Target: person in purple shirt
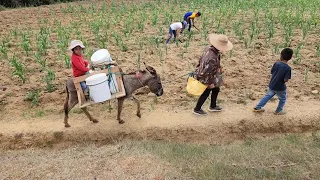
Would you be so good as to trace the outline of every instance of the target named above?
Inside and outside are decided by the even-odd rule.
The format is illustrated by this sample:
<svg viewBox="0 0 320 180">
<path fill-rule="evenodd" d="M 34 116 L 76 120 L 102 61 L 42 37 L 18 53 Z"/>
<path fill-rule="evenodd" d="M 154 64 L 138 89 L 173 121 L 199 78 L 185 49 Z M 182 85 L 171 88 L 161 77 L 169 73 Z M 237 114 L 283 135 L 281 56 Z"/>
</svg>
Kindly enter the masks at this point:
<svg viewBox="0 0 320 180">
<path fill-rule="evenodd" d="M 290 59 L 291 59 L 293 54 L 293 50 L 289 48 L 286 48 L 281 51 L 280 61 L 277 61 L 273 66 L 271 70 L 272 77 L 271 78 L 269 85 L 269 89 L 265 96 L 259 102 L 254 109 L 254 112 L 263 112 L 266 110 L 263 108 L 267 103 L 274 95 L 278 95 L 279 102 L 278 106 L 274 114 L 278 115 L 282 115 L 286 113 L 283 109 L 283 108 L 286 102 L 287 96 L 286 88 L 287 89 L 285 82 L 286 83 L 290 78 L 291 80 L 291 67 L 287 64 Z"/>
</svg>

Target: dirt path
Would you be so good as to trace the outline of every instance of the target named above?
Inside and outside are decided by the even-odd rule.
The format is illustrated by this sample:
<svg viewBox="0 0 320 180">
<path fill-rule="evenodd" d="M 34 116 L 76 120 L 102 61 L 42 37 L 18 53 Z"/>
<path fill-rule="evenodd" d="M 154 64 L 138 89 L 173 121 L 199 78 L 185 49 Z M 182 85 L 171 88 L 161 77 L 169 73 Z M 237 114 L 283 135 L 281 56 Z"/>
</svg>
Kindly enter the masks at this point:
<svg viewBox="0 0 320 180">
<path fill-rule="evenodd" d="M 22 148 L 34 146 L 50 146 L 54 144 L 70 144 L 91 141 L 102 143 L 112 143 L 126 139 L 151 139 L 173 141 L 204 143 L 217 143 L 231 140 L 242 139 L 249 136 L 263 136 L 275 133 L 298 132 L 302 132 L 320 129 L 320 114 L 319 112 L 320 102 L 314 101 L 302 102 L 294 101 L 290 101 L 287 106 L 287 114 L 283 116 L 275 116 L 272 112 L 276 105 L 276 101 L 267 105 L 267 111 L 263 114 L 256 114 L 251 111 L 253 104 L 248 104 L 247 106 L 234 104 L 224 104 L 225 110 L 219 113 L 211 113 L 205 117 L 199 117 L 186 110 L 173 110 L 161 105 L 157 106 L 153 111 L 143 110 L 141 120 L 134 115 L 132 110 L 128 112 L 124 111 L 123 118 L 127 123 L 119 125 L 115 119 L 116 113 L 114 109 L 110 114 L 108 113 L 100 112 L 96 110 L 92 112 L 101 121 L 97 124 L 92 123 L 82 114 L 71 113 L 70 120 L 71 128 L 65 128 L 63 123 L 63 114 L 46 116 L 39 118 L 27 120 L 17 120 L 15 116 L 6 117 L 5 120 L 0 122 L 0 148 Z"/>
</svg>

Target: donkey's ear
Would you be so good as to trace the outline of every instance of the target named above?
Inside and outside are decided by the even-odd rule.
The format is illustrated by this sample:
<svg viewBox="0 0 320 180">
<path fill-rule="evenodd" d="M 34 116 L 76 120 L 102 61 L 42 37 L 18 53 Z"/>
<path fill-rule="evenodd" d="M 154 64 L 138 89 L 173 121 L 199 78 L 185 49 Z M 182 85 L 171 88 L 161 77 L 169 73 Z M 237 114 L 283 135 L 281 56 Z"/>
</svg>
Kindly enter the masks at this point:
<svg viewBox="0 0 320 180">
<path fill-rule="evenodd" d="M 152 74 L 156 74 L 156 71 L 153 67 L 149 66 L 144 62 L 144 66 L 145 65 L 147 70 Z"/>
</svg>

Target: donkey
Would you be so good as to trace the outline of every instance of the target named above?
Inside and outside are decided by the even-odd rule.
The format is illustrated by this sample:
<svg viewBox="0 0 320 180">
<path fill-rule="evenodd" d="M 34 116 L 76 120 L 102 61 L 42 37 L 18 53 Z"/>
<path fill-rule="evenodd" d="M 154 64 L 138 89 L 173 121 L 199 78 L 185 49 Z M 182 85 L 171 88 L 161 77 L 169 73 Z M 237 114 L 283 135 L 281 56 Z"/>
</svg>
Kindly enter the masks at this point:
<svg viewBox="0 0 320 180">
<path fill-rule="evenodd" d="M 140 106 L 140 102 L 131 94 L 136 90 L 145 86 L 148 86 L 151 92 L 158 96 L 162 96 L 163 90 L 161 80 L 159 76 L 154 68 L 145 64 L 147 70 L 141 70 L 137 72 L 122 75 L 126 96 L 117 99 L 118 101 L 118 110 L 117 119 L 120 125 L 124 123 L 120 116 L 122 111 L 123 105 L 124 100 L 128 98 L 132 98 L 137 105 L 137 110 L 136 115 L 141 119 Z M 78 103 L 78 99 L 76 90 L 74 84 L 73 79 L 68 79 L 66 85 L 66 89 L 67 95 L 64 106 L 64 110 L 65 114 L 64 121 L 65 127 L 71 127 L 68 122 L 68 114 L 71 109 Z M 99 121 L 91 116 L 86 107 L 81 108 L 88 118 L 94 123 L 98 123 Z"/>
</svg>

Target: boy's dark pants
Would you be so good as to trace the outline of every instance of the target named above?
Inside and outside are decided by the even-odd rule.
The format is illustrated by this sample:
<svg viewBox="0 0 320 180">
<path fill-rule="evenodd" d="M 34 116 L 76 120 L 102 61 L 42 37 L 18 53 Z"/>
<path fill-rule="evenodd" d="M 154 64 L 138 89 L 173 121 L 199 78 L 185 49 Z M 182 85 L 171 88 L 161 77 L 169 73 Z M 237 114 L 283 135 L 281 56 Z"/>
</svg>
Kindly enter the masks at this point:
<svg viewBox="0 0 320 180">
<path fill-rule="evenodd" d="M 211 97 L 211 102 L 210 107 L 212 108 L 216 107 L 216 102 L 218 94 L 220 90 L 220 89 L 221 88 L 217 87 L 212 89 L 207 88 L 200 97 L 194 110 L 197 111 L 199 111 L 211 92 L 212 92 Z"/>
</svg>

